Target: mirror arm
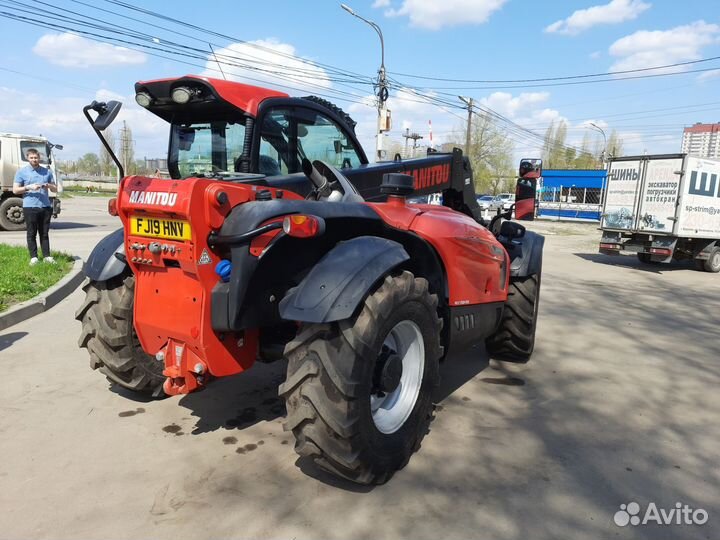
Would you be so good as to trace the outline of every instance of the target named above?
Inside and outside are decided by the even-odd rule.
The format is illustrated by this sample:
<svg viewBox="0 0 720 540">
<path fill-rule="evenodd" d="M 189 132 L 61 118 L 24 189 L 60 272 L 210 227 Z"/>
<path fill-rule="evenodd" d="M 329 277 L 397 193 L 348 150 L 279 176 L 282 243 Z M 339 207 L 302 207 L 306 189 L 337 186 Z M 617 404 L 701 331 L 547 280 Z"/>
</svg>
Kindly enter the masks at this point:
<svg viewBox="0 0 720 540">
<path fill-rule="evenodd" d="M 93 110 L 100 114 L 101 114 L 105 111 L 106 107 L 104 103 L 100 103 L 93 101 L 92 103 L 84 107 L 83 112 L 90 125 L 113 160 L 118 168 L 120 180 L 126 175 L 123 167 L 119 160 L 109 145 L 100 131 L 95 127 L 93 119 L 89 114 L 89 110 Z"/>
</svg>

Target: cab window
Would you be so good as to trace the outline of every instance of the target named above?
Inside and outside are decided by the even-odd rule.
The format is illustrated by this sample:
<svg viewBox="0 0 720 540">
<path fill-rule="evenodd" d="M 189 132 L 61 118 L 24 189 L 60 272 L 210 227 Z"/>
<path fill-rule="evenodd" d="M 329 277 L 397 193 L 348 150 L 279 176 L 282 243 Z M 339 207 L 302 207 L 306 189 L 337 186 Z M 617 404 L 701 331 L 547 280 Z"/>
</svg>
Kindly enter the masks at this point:
<svg viewBox="0 0 720 540">
<path fill-rule="evenodd" d="M 20 141 L 21 157 L 21 161 L 27 161 L 27 153 L 30 149 L 34 149 L 38 151 L 40 156 L 40 163 L 44 164 L 48 164 L 47 149 L 47 145 L 42 142 L 24 141 Z"/>
<path fill-rule="evenodd" d="M 261 125 L 260 140 L 259 173 L 270 174 L 262 168 L 271 166 L 271 161 L 275 163 L 280 174 L 300 172 L 303 158 L 311 160 L 322 160 L 338 168 L 357 167 L 361 162 L 357 149 L 347 135 L 346 131 L 327 116 L 311 109 L 294 107 L 270 109 L 265 115 Z"/>
</svg>

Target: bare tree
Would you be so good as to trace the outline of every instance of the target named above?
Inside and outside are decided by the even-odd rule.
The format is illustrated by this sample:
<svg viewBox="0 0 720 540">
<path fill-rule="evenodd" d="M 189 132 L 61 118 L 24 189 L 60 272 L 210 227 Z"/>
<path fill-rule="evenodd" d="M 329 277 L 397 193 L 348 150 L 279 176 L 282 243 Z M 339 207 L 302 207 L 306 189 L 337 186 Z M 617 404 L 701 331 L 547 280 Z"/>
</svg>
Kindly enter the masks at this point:
<svg viewBox="0 0 720 540">
<path fill-rule="evenodd" d="M 107 176 L 115 175 L 115 164 L 105 146 L 101 144 L 100 149 L 100 157 L 101 174 Z M 116 150 L 115 136 L 112 130 L 108 127 L 102 134 L 111 149 L 115 152 Z"/>
</svg>

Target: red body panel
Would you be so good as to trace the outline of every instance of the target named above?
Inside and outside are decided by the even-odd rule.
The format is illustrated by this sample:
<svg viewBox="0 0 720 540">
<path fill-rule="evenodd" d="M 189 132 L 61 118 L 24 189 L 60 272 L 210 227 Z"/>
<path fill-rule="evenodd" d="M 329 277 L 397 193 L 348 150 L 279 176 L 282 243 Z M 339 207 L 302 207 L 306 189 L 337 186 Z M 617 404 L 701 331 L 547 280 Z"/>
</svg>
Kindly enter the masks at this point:
<svg viewBox="0 0 720 540">
<path fill-rule="evenodd" d="M 259 104 L 265 99 L 273 97 L 290 97 L 286 93 L 246 84 L 218 79 L 203 77 L 192 75 L 178 78 L 152 80 L 150 81 L 141 81 L 136 84 L 141 85 L 151 85 L 154 83 L 166 81 L 175 81 L 181 79 L 195 79 L 204 81 L 210 84 L 221 98 L 254 117 L 256 116 Z"/>
<path fill-rule="evenodd" d="M 443 206 L 431 205 L 406 205 L 404 199 L 396 197 L 390 197 L 387 203 L 370 204 L 386 223 L 398 228 L 411 231 L 422 237 L 432 245 L 440 257 L 447 274 L 449 296 L 448 303 L 451 307 L 494 302 L 504 302 L 507 298 L 507 285 L 509 281 L 509 262 L 507 252 L 491 233 L 470 217 Z"/>
<path fill-rule="evenodd" d="M 117 209 L 125 228 L 125 254 L 136 278 L 134 312 L 134 323 L 142 348 L 151 355 L 162 353 L 167 379 L 164 388 L 167 394 L 188 393 L 203 385 L 209 375 L 219 377 L 241 372 L 253 365 L 258 353 L 258 330 L 218 333 L 213 330 L 211 322 L 211 292 L 221 279 L 214 270 L 221 257 L 207 246 L 209 234 L 221 227 L 232 208 L 255 199 L 255 186 L 203 179 L 176 181 L 127 176 L 120 185 Z M 446 271 L 450 307 L 506 301 L 509 266 L 506 252 L 490 232 L 467 216 L 444 207 L 429 205 L 407 205 L 404 198 L 390 197 L 387 203 L 368 203 L 390 227 L 413 232 L 428 241 L 438 254 Z M 271 231 L 254 239 L 248 249 L 258 257 L 279 231 Z M 295 193 L 284 191 L 284 199 L 303 199 Z M 161 239 L 162 234 L 179 234 L 179 239 Z M 264 187 L 275 197 L 276 190 Z M 222 191 L 227 197 L 218 197 Z"/>
<path fill-rule="evenodd" d="M 136 279 L 134 310 L 134 324 L 142 347 L 149 354 L 164 353 L 165 373 L 170 382 L 164 387 L 167 394 L 188 393 L 203 383 L 208 372 L 214 376 L 232 375 L 249 368 L 257 357 L 257 330 L 218 336 L 211 327 L 210 293 L 219 280 L 214 267 L 221 260 L 207 245 L 208 234 L 220 227 L 233 206 L 255 199 L 253 186 L 219 182 L 206 179 L 191 179 L 176 181 L 138 177 L 126 177 L 119 188 L 118 211 L 125 229 L 125 253 Z M 133 215 L 146 220 L 152 218 L 182 220 L 189 224 L 192 236 L 190 240 L 169 240 L 132 234 L 130 222 Z M 149 245 L 156 242 L 162 246 L 161 253 L 151 253 Z M 226 193 L 228 202 L 220 205 L 217 196 L 220 191 Z M 286 191 L 283 198 L 302 198 Z M 267 188 L 275 196 L 275 190 Z"/>
</svg>

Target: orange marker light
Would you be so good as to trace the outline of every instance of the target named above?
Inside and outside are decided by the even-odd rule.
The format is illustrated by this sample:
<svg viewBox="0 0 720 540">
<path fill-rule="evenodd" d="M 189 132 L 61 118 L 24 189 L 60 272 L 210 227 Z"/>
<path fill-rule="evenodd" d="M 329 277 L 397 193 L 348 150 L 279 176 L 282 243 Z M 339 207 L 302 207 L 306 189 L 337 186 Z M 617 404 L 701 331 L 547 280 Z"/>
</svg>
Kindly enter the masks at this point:
<svg viewBox="0 0 720 540">
<path fill-rule="evenodd" d="M 298 238 L 307 238 L 317 236 L 323 234 L 325 229 L 325 223 L 323 219 L 315 216 L 299 215 L 286 216 L 283 221 L 283 230 L 287 235 Z"/>
<path fill-rule="evenodd" d="M 117 203 L 117 198 L 113 197 L 108 202 L 108 213 L 113 216 L 118 216 Z"/>
</svg>

